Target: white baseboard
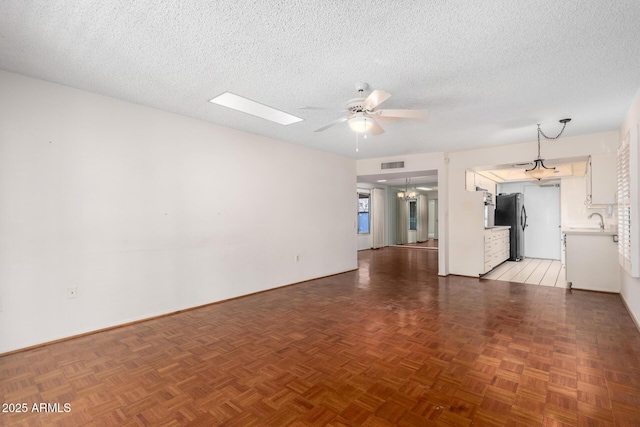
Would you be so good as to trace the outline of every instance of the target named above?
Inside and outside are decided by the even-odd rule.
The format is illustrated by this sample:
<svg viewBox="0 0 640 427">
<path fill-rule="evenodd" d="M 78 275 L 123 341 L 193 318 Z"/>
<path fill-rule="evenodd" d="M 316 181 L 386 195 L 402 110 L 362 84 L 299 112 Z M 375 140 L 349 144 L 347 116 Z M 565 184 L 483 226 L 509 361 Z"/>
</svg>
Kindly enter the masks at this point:
<svg viewBox="0 0 640 427">
<path fill-rule="evenodd" d="M 626 301 L 622 293 L 619 293 L 620 297 L 626 309 L 633 321 L 635 325 L 639 332 L 640 332 L 640 320 L 636 317 Z"/>
</svg>

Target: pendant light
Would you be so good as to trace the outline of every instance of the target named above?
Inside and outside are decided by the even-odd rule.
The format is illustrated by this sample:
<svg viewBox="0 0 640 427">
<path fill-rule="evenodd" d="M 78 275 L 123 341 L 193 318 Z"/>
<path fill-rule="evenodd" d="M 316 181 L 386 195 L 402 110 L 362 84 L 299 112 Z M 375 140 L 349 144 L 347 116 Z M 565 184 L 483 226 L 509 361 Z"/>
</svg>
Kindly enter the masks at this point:
<svg viewBox="0 0 640 427">
<path fill-rule="evenodd" d="M 417 195 L 415 191 L 416 190 L 409 191 L 408 187 L 410 182 L 410 178 L 406 178 L 405 192 L 399 192 L 397 197 L 404 201 L 413 201 L 417 199 Z"/>
<path fill-rule="evenodd" d="M 559 138 L 562 134 L 567 124 L 572 119 L 568 118 L 558 121 L 564 125 L 559 133 L 556 137 L 549 137 L 544 134 L 540 127 L 540 124 L 537 124 L 538 135 L 537 139 L 538 145 L 538 156 L 532 163 L 535 165 L 530 169 L 525 170 L 525 175 L 533 179 L 540 180 L 554 177 L 556 171 L 556 167 L 549 167 L 545 166 L 544 161 L 541 157 L 540 152 L 540 134 L 546 139 L 551 139 L 551 140 Z"/>
</svg>

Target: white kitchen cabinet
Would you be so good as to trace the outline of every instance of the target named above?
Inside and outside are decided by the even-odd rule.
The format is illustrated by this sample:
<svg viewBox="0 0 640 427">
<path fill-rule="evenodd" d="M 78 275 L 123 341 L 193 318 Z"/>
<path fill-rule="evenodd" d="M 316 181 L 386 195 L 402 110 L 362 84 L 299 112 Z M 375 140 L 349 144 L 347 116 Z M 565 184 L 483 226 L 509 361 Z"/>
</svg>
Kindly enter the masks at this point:
<svg viewBox="0 0 640 427">
<path fill-rule="evenodd" d="M 476 191 L 477 186 L 478 187 L 488 191 L 495 196 L 496 192 L 496 183 L 489 179 L 470 170 L 465 170 L 465 187 L 466 191 Z"/>
<path fill-rule="evenodd" d="M 509 240 L 510 227 L 506 226 L 502 226 L 485 229 L 484 236 L 485 245 L 484 246 L 485 253 L 484 258 L 484 273 L 488 272 L 509 258 L 510 250 L 510 238 Z"/>
<path fill-rule="evenodd" d="M 594 206 L 612 205 L 616 203 L 617 175 L 617 158 L 615 153 L 611 154 L 602 154 L 592 155 L 588 164 L 587 175 L 587 205 Z"/>
<path fill-rule="evenodd" d="M 475 175 L 476 175 L 473 171 L 467 170 L 465 172 L 465 187 L 466 191 L 475 191 Z"/>
<path fill-rule="evenodd" d="M 566 250 L 565 254 L 566 260 L 566 280 L 571 283 L 572 289 L 580 289 L 616 293 L 620 293 L 620 268 L 618 262 L 618 251 L 613 232 L 594 230 L 570 230 L 563 230 L 565 236 Z"/>
</svg>

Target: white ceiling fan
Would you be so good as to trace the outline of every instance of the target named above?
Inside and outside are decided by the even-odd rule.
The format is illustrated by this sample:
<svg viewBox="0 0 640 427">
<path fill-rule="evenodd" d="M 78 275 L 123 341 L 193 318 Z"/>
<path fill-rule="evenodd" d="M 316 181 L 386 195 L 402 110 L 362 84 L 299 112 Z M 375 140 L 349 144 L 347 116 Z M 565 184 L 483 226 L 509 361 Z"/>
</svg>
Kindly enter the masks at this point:
<svg viewBox="0 0 640 427">
<path fill-rule="evenodd" d="M 354 86 L 359 94 L 358 98 L 351 99 L 346 106 L 346 116 L 340 118 L 330 123 L 315 130 L 315 132 L 320 132 L 340 123 L 347 121 L 352 130 L 359 133 L 368 133 L 372 135 L 379 135 L 385 132 L 383 128 L 378 121 L 391 120 L 400 118 L 415 119 L 422 119 L 426 118 L 426 111 L 422 110 L 396 109 L 377 109 L 378 106 L 388 99 L 392 95 L 382 90 L 373 90 L 369 96 L 365 98 L 361 94 L 370 87 L 367 83 L 359 83 Z M 302 107 L 306 108 L 313 109 L 308 107 Z"/>
</svg>

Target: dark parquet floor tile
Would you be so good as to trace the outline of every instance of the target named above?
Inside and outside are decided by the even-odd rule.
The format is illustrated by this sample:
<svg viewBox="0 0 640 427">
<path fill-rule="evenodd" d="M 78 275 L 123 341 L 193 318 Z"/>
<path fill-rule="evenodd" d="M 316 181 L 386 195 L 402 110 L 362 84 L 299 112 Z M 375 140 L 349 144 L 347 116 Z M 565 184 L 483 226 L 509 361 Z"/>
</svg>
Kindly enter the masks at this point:
<svg viewBox="0 0 640 427">
<path fill-rule="evenodd" d="M 359 253 L 359 270 L 278 289 L 0 357 L 0 394 L 4 403 L 27 404 L 27 413 L 0 413 L 0 425 L 103 426 L 423 426 L 640 426 L 640 335 L 617 295 L 451 276 L 437 277 L 437 251 L 393 247 Z"/>
</svg>

